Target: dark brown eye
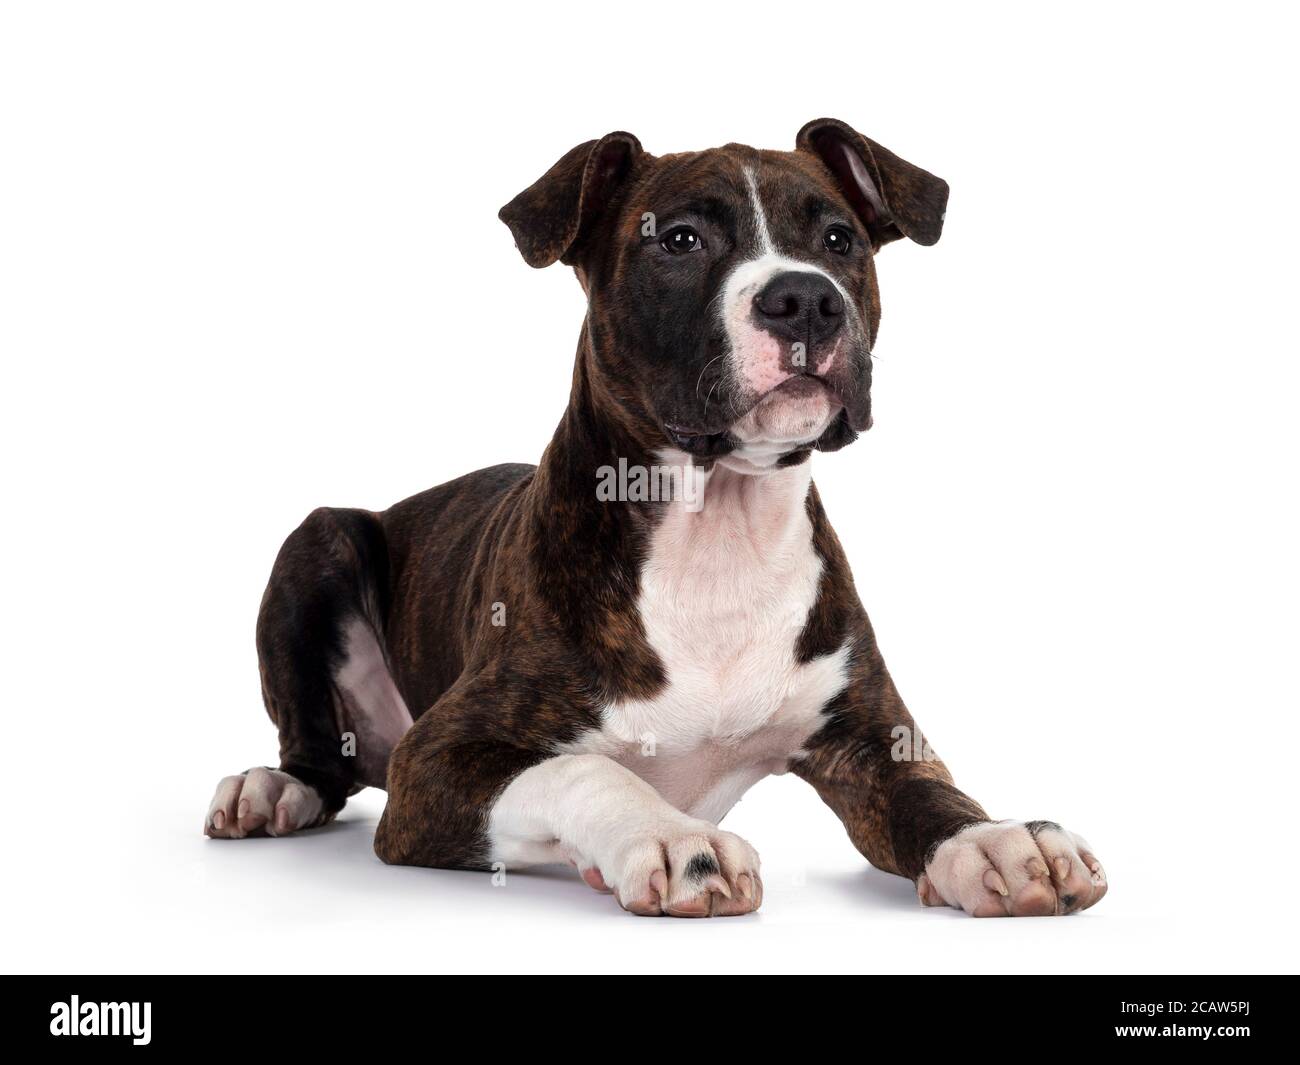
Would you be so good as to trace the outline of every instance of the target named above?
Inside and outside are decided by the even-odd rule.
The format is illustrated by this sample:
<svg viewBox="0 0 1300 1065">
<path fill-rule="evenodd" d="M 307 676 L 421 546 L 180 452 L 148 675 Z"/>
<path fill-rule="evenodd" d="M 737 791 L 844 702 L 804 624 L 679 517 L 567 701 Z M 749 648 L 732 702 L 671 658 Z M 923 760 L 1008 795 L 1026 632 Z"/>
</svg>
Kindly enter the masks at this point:
<svg viewBox="0 0 1300 1065">
<path fill-rule="evenodd" d="M 823 237 L 823 243 L 827 250 L 840 255 L 846 254 L 852 246 L 852 236 L 849 230 L 843 226 L 836 225 L 827 229 Z"/>
<path fill-rule="evenodd" d="M 703 247 L 703 241 L 697 232 L 687 226 L 680 226 L 671 230 L 663 236 L 660 243 L 664 250 L 674 255 L 685 254 L 699 250 Z"/>
</svg>

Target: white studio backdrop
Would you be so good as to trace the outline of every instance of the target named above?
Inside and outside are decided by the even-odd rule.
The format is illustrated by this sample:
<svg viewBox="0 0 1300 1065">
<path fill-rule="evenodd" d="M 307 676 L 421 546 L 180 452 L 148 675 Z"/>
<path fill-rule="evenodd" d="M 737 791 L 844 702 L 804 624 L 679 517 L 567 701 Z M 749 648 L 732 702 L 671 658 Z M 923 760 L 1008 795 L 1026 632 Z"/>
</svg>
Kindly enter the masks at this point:
<svg viewBox="0 0 1300 1065">
<path fill-rule="evenodd" d="M 1238 971 L 1293 969 L 1294 798 L 1297 394 L 1294 20 L 1281 5 L 672 4 L 639 5 L 204 4 L 9 4 L 0 9 L 0 350 L 3 366 L 6 721 L 9 812 L 0 822 L 7 968 L 22 971 L 558 969 L 610 971 Z M 883 303 L 871 432 L 846 452 L 815 458 L 815 476 L 900 690 L 959 783 L 997 816 L 1056 818 L 1090 838 L 1112 877 L 1107 900 L 1070 920 L 978 922 L 917 907 L 907 882 L 869 871 L 813 792 L 793 777 L 763 782 L 726 821 L 764 855 L 768 897 L 758 918 L 729 922 L 639 922 L 562 873 L 514 877 L 497 890 L 483 876 L 382 867 L 368 844 L 383 794 L 361 796 L 336 828 L 293 840 L 210 843 L 199 828 L 217 778 L 275 758 L 275 734 L 260 704 L 252 623 L 272 559 L 285 535 L 316 505 L 380 507 L 474 468 L 538 458 L 564 406 L 584 300 L 571 273 L 527 268 L 495 212 L 575 143 L 626 128 L 655 154 L 736 142 L 788 149 L 804 121 L 834 115 L 952 183 L 946 231 L 933 249 L 895 243 L 879 256 Z"/>
</svg>

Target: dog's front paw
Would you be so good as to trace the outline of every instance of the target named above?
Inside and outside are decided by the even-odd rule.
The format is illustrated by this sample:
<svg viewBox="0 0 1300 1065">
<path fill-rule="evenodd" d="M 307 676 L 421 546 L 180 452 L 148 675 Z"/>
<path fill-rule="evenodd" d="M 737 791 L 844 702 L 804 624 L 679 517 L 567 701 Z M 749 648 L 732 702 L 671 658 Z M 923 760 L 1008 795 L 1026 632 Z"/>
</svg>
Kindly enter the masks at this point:
<svg viewBox="0 0 1300 1065">
<path fill-rule="evenodd" d="M 916 884 L 921 903 L 931 906 L 949 905 L 977 917 L 1004 916 L 1041 916 L 1067 914 L 1093 906 L 1107 893 L 1107 882 L 1103 868 L 1086 841 L 1052 821 L 1004 822 L 969 825 L 937 847 Z"/>
<path fill-rule="evenodd" d="M 757 909 L 763 900 L 758 854 L 743 838 L 702 821 L 687 821 L 679 825 L 667 825 L 634 834 L 618 846 L 612 855 L 597 867 L 582 868 L 583 879 L 594 888 L 611 891 L 626 910 L 644 916 L 703 917 L 741 915 Z"/>
</svg>

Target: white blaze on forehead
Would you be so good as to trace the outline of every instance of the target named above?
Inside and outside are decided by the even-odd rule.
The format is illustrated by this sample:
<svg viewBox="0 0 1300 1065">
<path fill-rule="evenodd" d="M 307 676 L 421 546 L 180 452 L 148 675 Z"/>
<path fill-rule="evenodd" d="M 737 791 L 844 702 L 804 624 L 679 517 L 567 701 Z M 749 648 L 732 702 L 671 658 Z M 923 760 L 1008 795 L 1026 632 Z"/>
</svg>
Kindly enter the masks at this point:
<svg viewBox="0 0 1300 1065">
<path fill-rule="evenodd" d="M 751 167 L 744 167 L 743 171 L 748 189 L 751 206 L 754 213 L 755 227 L 759 242 L 760 254 L 766 255 L 775 253 L 775 248 L 762 204 L 755 173 Z"/>
<path fill-rule="evenodd" d="M 730 347 L 729 365 L 744 393 L 750 396 L 765 394 L 792 376 L 793 372 L 783 366 L 783 343 L 753 322 L 752 313 L 754 299 L 773 278 L 783 272 L 817 273 L 834 285 L 846 307 L 852 307 L 851 297 L 836 280 L 815 264 L 782 254 L 774 241 L 760 193 L 756 173 L 752 167 L 743 167 L 743 173 L 753 217 L 757 255 L 736 265 L 724 283 L 719 304 Z M 828 372 L 834 352 L 823 357 L 815 369 L 818 374 Z"/>
</svg>

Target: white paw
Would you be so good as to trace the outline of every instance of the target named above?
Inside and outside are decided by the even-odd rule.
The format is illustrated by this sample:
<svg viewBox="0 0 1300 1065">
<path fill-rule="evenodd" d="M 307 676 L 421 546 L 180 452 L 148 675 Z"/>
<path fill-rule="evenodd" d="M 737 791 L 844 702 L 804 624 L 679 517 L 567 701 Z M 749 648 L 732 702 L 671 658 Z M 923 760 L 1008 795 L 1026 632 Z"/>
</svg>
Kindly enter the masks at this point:
<svg viewBox="0 0 1300 1065">
<path fill-rule="evenodd" d="M 619 844 L 599 866 L 576 860 L 585 881 L 598 890 L 610 890 L 625 909 L 642 916 L 706 917 L 739 915 L 755 911 L 763 901 L 758 854 L 744 839 L 704 821 L 689 820 L 633 834 Z"/>
<path fill-rule="evenodd" d="M 1041 916 L 1066 914 L 1089 908 L 1105 896 L 1108 886 L 1103 868 L 1085 839 L 1050 821 L 1003 821 L 969 826 L 938 846 L 917 883 L 918 896 L 924 905 L 957 907 L 974 916 Z"/>
<path fill-rule="evenodd" d="M 329 820 L 319 792 L 281 770 L 258 767 L 241 774 L 223 778 L 218 784 L 205 820 L 205 834 L 210 837 L 236 839 L 252 835 L 280 836 L 305 828 L 314 827 Z"/>
</svg>

